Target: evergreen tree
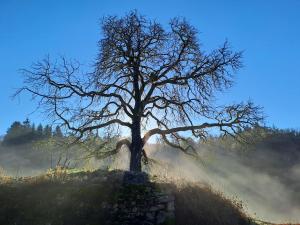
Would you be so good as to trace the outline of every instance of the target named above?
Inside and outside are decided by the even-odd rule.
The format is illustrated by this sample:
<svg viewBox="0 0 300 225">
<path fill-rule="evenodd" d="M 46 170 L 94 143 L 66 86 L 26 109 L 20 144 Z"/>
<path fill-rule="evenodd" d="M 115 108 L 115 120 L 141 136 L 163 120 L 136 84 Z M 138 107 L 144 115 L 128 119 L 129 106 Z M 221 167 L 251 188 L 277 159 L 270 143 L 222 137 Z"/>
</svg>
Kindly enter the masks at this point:
<svg viewBox="0 0 300 225">
<path fill-rule="evenodd" d="M 49 138 L 53 135 L 52 131 L 52 127 L 49 125 L 47 125 L 43 128 L 42 124 L 38 124 L 37 129 L 34 123 L 31 123 L 29 119 L 27 118 L 26 120 L 21 123 L 21 122 L 17 121 L 13 122 L 9 129 L 8 128 L 7 133 L 3 138 L 3 142 L 1 142 L 5 145 L 14 145 L 30 143 L 30 142 L 38 140 L 45 138 Z M 57 136 L 61 137 L 63 136 L 61 131 L 59 127 L 57 127 L 55 132 Z"/>
<path fill-rule="evenodd" d="M 24 142 L 28 142 L 33 140 L 35 135 L 33 131 L 32 133 L 32 129 L 30 120 L 27 117 L 25 121 L 23 121 L 22 131 L 23 133 Z"/>
<path fill-rule="evenodd" d="M 7 131 L 7 133 L 4 137 L 3 144 L 7 145 L 22 144 L 26 140 L 26 136 L 27 134 L 25 126 L 18 121 L 15 121 Z"/>
<path fill-rule="evenodd" d="M 44 136 L 45 138 L 49 138 L 52 137 L 52 127 L 50 125 L 46 125 L 44 129 Z"/>
<path fill-rule="evenodd" d="M 38 138 L 42 138 L 43 136 L 43 128 L 42 124 L 39 124 L 36 131 L 36 134 Z"/>
<path fill-rule="evenodd" d="M 26 119 L 23 123 L 24 128 L 26 128 L 30 129 L 31 126 L 30 121 L 27 117 Z"/>
<path fill-rule="evenodd" d="M 35 134 L 36 130 L 35 125 L 33 122 L 31 125 L 31 130 L 32 134 Z"/>
<path fill-rule="evenodd" d="M 61 130 L 60 126 L 56 126 L 54 134 L 55 137 L 59 137 L 59 138 L 63 137 L 63 134 Z"/>
</svg>

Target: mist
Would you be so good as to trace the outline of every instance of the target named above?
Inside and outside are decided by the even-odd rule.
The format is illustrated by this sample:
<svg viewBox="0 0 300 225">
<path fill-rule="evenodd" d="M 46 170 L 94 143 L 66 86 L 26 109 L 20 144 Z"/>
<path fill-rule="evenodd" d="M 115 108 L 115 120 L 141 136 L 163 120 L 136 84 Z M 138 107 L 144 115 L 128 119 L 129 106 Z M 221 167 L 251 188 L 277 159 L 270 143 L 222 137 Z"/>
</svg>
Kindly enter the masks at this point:
<svg viewBox="0 0 300 225">
<path fill-rule="evenodd" d="M 24 148 L 25 148 L 25 144 L 24 146 L 21 146 L 18 148 L 8 148 L 7 152 L 6 149 L 1 151 L 0 162 L 1 173 L 4 175 L 15 177 L 30 176 L 35 176 L 43 173 L 47 171 L 47 169 L 51 168 L 51 166 L 50 159 L 47 158 L 42 161 L 41 160 L 38 164 L 34 159 L 41 153 L 37 152 L 37 150 L 35 155 L 31 155 L 25 154 L 20 153 L 19 148 Z"/>
<path fill-rule="evenodd" d="M 242 203 L 244 211 L 250 216 L 263 221 L 269 221 L 277 223 L 291 222 L 296 223 L 300 221 L 300 198 L 298 189 L 300 186 L 300 166 L 299 164 L 286 171 L 280 171 L 280 176 L 276 175 L 271 175 L 269 171 L 261 170 L 257 170 L 247 165 L 243 161 L 243 153 L 238 154 L 234 152 L 226 151 L 219 149 L 209 149 L 204 147 L 199 150 L 202 160 L 197 160 L 177 150 L 157 145 L 148 145 L 146 149 L 150 158 L 157 160 L 157 163 L 152 163 L 148 169 L 151 174 L 160 177 L 160 179 L 166 179 L 178 182 L 186 181 L 199 183 L 210 186 L 214 190 L 223 194 L 228 198 Z M 129 153 L 125 150 L 117 156 L 114 162 L 113 168 L 128 169 L 129 157 Z M 251 160 L 257 160 L 257 164 L 265 162 L 261 154 L 252 154 Z M 268 160 L 274 164 L 279 163 L 277 158 L 268 153 Z M 287 178 L 291 179 L 295 182 L 289 183 L 283 181 Z M 259 148 L 256 152 L 260 152 Z"/>
<path fill-rule="evenodd" d="M 25 144 L 3 147 L 5 146 L 0 146 L 0 175 L 4 175 L 14 177 L 38 176 L 38 175 L 46 173 L 48 170 L 53 169 L 59 166 L 69 168 L 81 168 L 94 169 L 99 166 L 99 161 L 94 158 L 87 160 L 79 160 L 83 154 L 79 148 L 67 149 L 61 147 L 51 148 L 48 146 L 30 143 L 29 144 Z"/>
<path fill-rule="evenodd" d="M 170 148 L 160 144 L 148 144 L 145 149 L 149 158 L 156 161 L 150 161 L 149 165 L 144 167 L 147 172 L 158 177 L 162 180 L 171 180 L 175 182 L 196 182 L 201 184 L 210 186 L 215 191 L 222 193 L 228 198 L 237 201 L 241 201 L 245 212 L 250 216 L 265 221 L 269 221 L 279 223 L 300 221 L 300 195 L 299 191 L 300 185 L 300 175 L 299 152 L 295 146 L 292 146 L 287 143 L 285 152 L 280 154 L 273 149 L 263 148 L 265 146 L 258 147 L 254 150 L 242 151 L 233 151 L 229 149 L 203 144 L 199 144 L 198 150 L 201 160 L 197 160 L 175 149 Z M 99 160 L 95 158 L 78 162 L 77 158 L 79 149 L 76 149 L 77 153 L 69 153 L 69 155 L 65 152 L 61 156 L 61 151 L 57 151 L 52 154 L 34 148 L 30 145 L 21 145 L 17 147 L 2 148 L 0 160 L 1 172 L 7 175 L 15 177 L 38 175 L 44 173 L 50 168 L 55 167 L 60 157 L 63 157 L 62 162 L 67 157 L 70 162 L 69 168 L 82 168 L 90 170 L 101 169 L 128 169 L 129 161 L 129 153 L 127 149 L 122 149 L 117 155 L 112 158 L 104 160 Z"/>
<path fill-rule="evenodd" d="M 262 171 L 258 172 L 242 164 L 237 157 L 221 154 L 217 152 L 210 153 L 210 160 L 203 164 L 196 163 L 185 155 L 179 153 L 174 157 L 169 153 L 154 152 L 155 157 L 159 158 L 170 165 L 168 169 L 172 175 L 192 181 L 204 182 L 212 186 L 216 190 L 224 193 L 230 198 L 236 198 L 242 201 L 246 211 L 249 215 L 265 221 L 282 222 L 288 221 L 293 222 L 300 222 L 300 199 L 295 199 L 296 195 L 295 191 L 290 188 L 288 184 L 281 183 L 278 178 L 270 175 L 266 172 Z M 291 176 L 296 176 L 295 178 L 300 180 L 299 172 L 299 168 L 294 168 L 295 171 L 291 171 Z"/>
</svg>

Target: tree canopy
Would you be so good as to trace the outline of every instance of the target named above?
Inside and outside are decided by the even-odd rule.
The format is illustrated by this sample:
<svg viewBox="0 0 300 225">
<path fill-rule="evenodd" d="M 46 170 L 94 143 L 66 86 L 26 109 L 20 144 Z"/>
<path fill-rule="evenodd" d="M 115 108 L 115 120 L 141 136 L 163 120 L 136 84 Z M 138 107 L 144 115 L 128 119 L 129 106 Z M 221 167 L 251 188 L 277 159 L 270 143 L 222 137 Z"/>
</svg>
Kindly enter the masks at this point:
<svg viewBox="0 0 300 225">
<path fill-rule="evenodd" d="M 227 41 L 219 48 L 207 53 L 203 50 L 198 38 L 198 30 L 182 18 L 171 19 L 168 27 L 163 26 L 154 20 L 150 20 L 134 11 L 122 17 L 110 16 L 103 18 L 101 25 L 102 36 L 99 42 L 99 53 L 92 72 L 83 72 L 78 61 L 63 59 L 54 62 L 47 58 L 34 64 L 30 69 L 23 70 L 25 76 L 24 85 L 18 92 L 29 91 L 39 102 L 38 106 L 44 108 L 49 115 L 59 120 L 80 139 L 92 132 L 107 128 L 107 132 L 111 132 L 112 128 L 118 130 L 123 127 L 131 131 L 131 139 L 122 139 L 116 144 L 116 148 L 108 152 L 104 152 L 102 156 L 107 156 L 117 153 L 123 145 L 128 147 L 131 154 L 130 167 L 131 171 L 141 171 L 141 157 L 147 158 L 147 154 L 143 147 L 152 135 L 159 135 L 165 143 L 186 153 L 193 155 L 197 154 L 184 135 L 184 131 L 189 133 L 196 138 L 205 138 L 211 130 L 217 128 L 223 135 L 233 135 L 247 127 L 250 127 L 262 121 L 261 109 L 249 101 L 225 106 L 214 105 L 216 94 L 232 87 L 235 72 L 242 66 L 241 59 L 243 53 L 233 51 Z"/>
</svg>

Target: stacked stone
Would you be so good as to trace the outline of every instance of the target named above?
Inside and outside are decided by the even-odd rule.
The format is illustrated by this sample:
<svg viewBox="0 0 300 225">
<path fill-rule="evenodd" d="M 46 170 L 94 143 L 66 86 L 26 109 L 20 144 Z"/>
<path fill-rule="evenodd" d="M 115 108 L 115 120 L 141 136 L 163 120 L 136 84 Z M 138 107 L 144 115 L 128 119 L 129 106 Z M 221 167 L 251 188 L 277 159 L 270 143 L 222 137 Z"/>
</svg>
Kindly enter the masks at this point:
<svg viewBox="0 0 300 225">
<path fill-rule="evenodd" d="M 129 182 L 126 180 L 127 183 L 124 183 L 123 187 L 119 194 L 117 203 L 113 206 L 112 210 L 113 220 L 113 224 L 124 225 L 149 225 L 168 224 L 172 224 L 172 221 L 174 221 L 174 213 L 175 209 L 174 204 L 174 197 L 170 194 L 163 193 L 157 189 L 154 185 L 149 182 L 135 183 L 137 182 Z M 141 179 L 134 179 L 137 180 L 143 180 Z"/>
</svg>

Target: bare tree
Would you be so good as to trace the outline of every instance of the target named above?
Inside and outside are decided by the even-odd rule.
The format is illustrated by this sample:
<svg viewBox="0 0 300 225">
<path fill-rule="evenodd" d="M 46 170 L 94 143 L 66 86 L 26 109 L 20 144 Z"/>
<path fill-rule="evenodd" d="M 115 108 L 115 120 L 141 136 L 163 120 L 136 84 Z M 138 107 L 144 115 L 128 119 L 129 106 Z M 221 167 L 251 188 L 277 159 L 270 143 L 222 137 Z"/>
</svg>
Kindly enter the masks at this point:
<svg viewBox="0 0 300 225">
<path fill-rule="evenodd" d="M 160 24 L 146 18 L 133 11 L 123 17 L 108 16 L 103 19 L 101 25 L 103 37 L 99 42 L 100 51 L 93 72 L 87 73 L 82 72 L 78 62 L 63 58 L 58 62 L 53 62 L 48 58 L 35 64 L 28 70 L 23 70 L 25 76 L 24 85 L 18 93 L 25 90 L 31 92 L 34 98 L 39 98 L 39 106 L 45 108 L 47 112 L 59 119 L 79 138 L 84 138 L 87 133 L 94 132 L 104 128 L 128 128 L 131 132 L 131 140 L 123 139 L 118 142 L 115 149 L 103 152 L 103 156 L 109 156 L 119 151 L 122 146 L 127 146 L 131 152 L 130 165 L 130 171 L 141 171 L 141 161 L 143 157 L 148 158 L 143 148 L 151 136 L 156 135 L 160 136 L 165 143 L 193 155 L 198 154 L 191 146 L 184 143 L 189 141 L 185 138 L 184 131 L 197 138 L 205 138 L 210 131 L 217 128 L 224 135 L 233 135 L 246 127 L 250 127 L 262 120 L 261 110 L 250 102 L 224 106 L 216 106 L 214 102 L 216 93 L 224 91 L 232 86 L 234 73 L 241 67 L 241 52 L 233 52 L 227 42 L 217 49 L 208 54 L 203 51 L 197 37 L 197 30 L 184 19 L 176 18 L 171 20 L 167 29 Z"/>
</svg>

